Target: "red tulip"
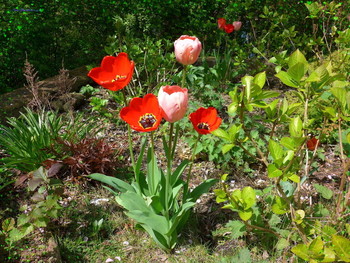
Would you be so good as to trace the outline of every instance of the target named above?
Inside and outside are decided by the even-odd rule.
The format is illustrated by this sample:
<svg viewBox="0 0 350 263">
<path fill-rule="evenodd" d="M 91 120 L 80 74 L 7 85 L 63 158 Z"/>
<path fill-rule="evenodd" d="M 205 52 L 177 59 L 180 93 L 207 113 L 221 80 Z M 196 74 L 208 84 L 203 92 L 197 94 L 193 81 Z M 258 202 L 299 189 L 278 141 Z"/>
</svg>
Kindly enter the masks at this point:
<svg viewBox="0 0 350 263">
<path fill-rule="evenodd" d="M 224 27 L 225 32 L 228 33 L 232 33 L 234 30 L 235 29 L 233 25 L 231 24 L 226 24 Z"/>
<path fill-rule="evenodd" d="M 129 106 L 123 108 L 120 112 L 120 116 L 123 120 L 129 124 L 131 128 L 137 131 L 142 132 L 148 132 L 156 130 L 159 126 L 162 119 L 161 109 L 159 105 L 158 100 L 156 96 L 152 94 L 148 94 L 141 98 L 134 98 L 130 101 Z"/>
<path fill-rule="evenodd" d="M 101 63 L 101 67 L 92 68 L 88 74 L 88 76 L 91 78 L 97 83 L 103 87 L 110 90 L 115 91 L 122 89 L 128 85 L 132 77 L 134 69 L 134 62 L 129 60 L 127 54 L 122 52 L 123 53 L 119 53 L 117 57 L 111 56 L 105 56 Z"/>
<path fill-rule="evenodd" d="M 188 91 L 186 88 L 182 88 L 178 86 L 162 86 L 159 91 L 158 96 L 159 104 L 162 110 L 162 114 L 164 119 L 169 122 L 173 123 L 183 118 L 186 112 L 188 104 Z"/>
<path fill-rule="evenodd" d="M 224 28 L 226 24 L 226 19 L 222 18 L 219 18 L 217 22 L 218 22 L 218 28 L 220 29 L 224 29 Z"/>
<path fill-rule="evenodd" d="M 306 144 L 307 144 L 307 148 L 311 151 L 314 151 L 317 145 L 318 143 L 319 145 L 319 140 L 314 137 L 312 137 L 312 138 L 308 140 Z"/>
<path fill-rule="evenodd" d="M 234 30 L 235 31 L 241 30 L 240 29 L 242 25 L 242 22 L 238 21 L 234 21 L 236 22 L 233 22 Z"/>
<path fill-rule="evenodd" d="M 217 110 L 213 107 L 209 107 L 208 109 L 201 107 L 196 111 L 190 114 L 189 118 L 192 123 L 195 130 L 200 134 L 206 134 L 210 133 L 215 130 L 218 129 L 221 124 L 222 120 L 221 118 L 217 116 Z"/>
<path fill-rule="evenodd" d="M 202 47 L 201 43 L 198 38 L 194 36 L 182 35 L 181 37 L 174 42 L 175 54 L 177 61 L 184 65 L 188 65 L 192 64 L 196 62 L 202 49 Z"/>
</svg>

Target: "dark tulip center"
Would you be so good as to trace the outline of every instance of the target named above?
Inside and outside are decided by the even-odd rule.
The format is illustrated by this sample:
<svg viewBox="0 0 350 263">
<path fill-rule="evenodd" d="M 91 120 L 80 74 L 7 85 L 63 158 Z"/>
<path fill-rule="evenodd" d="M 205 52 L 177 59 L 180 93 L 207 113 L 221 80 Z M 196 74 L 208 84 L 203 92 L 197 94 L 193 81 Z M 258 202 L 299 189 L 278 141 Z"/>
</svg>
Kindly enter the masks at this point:
<svg viewBox="0 0 350 263">
<path fill-rule="evenodd" d="M 200 129 L 209 130 L 210 128 L 208 124 L 203 122 L 201 124 L 200 122 L 197 126 L 199 130 Z"/>
<path fill-rule="evenodd" d="M 147 129 L 152 128 L 156 122 L 157 121 L 155 117 L 152 113 L 146 113 L 146 114 L 140 117 L 139 123 L 142 128 Z"/>
</svg>

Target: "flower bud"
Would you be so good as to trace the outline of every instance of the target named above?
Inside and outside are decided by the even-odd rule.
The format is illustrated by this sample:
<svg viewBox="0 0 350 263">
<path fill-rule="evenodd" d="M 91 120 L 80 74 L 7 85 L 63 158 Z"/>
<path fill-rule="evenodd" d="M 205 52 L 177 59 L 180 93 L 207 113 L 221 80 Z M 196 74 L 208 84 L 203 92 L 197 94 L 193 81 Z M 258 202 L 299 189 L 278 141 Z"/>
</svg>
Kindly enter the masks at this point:
<svg viewBox="0 0 350 263">
<path fill-rule="evenodd" d="M 202 47 L 201 43 L 198 39 L 198 38 L 194 36 L 182 35 L 181 37 L 174 42 L 175 54 L 176 58 L 178 62 L 184 65 L 187 65 L 194 64 L 197 60 L 202 49 Z"/>
<path fill-rule="evenodd" d="M 162 86 L 159 91 L 158 95 L 158 99 L 162 112 L 163 117 L 167 122 L 173 123 L 183 118 L 186 112 L 188 104 L 188 91 L 186 88 L 182 88 L 178 86 Z"/>
</svg>

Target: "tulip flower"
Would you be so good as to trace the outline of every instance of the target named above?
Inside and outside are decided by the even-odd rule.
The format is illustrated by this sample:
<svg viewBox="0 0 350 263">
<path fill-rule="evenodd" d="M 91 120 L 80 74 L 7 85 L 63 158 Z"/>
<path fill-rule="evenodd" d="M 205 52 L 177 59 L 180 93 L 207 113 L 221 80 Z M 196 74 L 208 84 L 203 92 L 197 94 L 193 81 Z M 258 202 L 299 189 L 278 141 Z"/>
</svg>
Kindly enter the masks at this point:
<svg viewBox="0 0 350 263">
<path fill-rule="evenodd" d="M 308 140 L 306 144 L 307 144 L 307 148 L 311 151 L 314 151 L 316 147 L 319 142 L 319 140 L 314 137 L 312 137 L 312 138 Z"/>
<path fill-rule="evenodd" d="M 173 123 L 183 118 L 186 112 L 188 104 L 188 91 L 186 88 L 182 88 L 178 86 L 162 86 L 159 91 L 158 95 L 158 99 L 162 112 L 163 117 L 167 122 Z"/>
<path fill-rule="evenodd" d="M 131 128 L 137 131 L 142 132 L 148 132 L 156 130 L 159 126 L 162 119 L 161 109 L 159 105 L 158 100 L 156 96 L 152 94 L 148 94 L 141 98 L 134 98 L 130 101 L 129 106 L 123 108 L 120 112 L 120 116 L 123 120 L 129 124 Z"/>
<path fill-rule="evenodd" d="M 235 21 L 234 23 L 233 21 L 234 31 L 239 31 L 242 25 L 242 22 L 238 21 Z"/>
<path fill-rule="evenodd" d="M 230 33 L 232 33 L 235 29 L 235 27 L 231 24 L 226 24 L 224 27 L 225 32 L 229 34 Z"/>
<path fill-rule="evenodd" d="M 223 30 L 226 24 L 226 19 L 222 18 L 219 18 L 217 22 L 218 22 L 218 28 Z"/>
<path fill-rule="evenodd" d="M 188 65 L 192 64 L 196 62 L 202 49 L 202 47 L 201 43 L 198 38 L 194 36 L 182 35 L 181 37 L 174 42 L 175 54 L 176 58 L 178 62 L 184 65 Z"/>
<path fill-rule="evenodd" d="M 133 74 L 134 68 L 134 62 L 129 60 L 127 54 L 122 52 L 123 53 L 119 53 L 117 57 L 111 56 L 105 56 L 101 62 L 101 66 L 91 69 L 88 75 L 92 79 L 101 86 L 105 88 L 110 90 L 115 91 L 122 89 L 129 84 Z"/>
<path fill-rule="evenodd" d="M 201 107 L 196 111 L 190 114 L 189 118 L 192 123 L 195 130 L 200 134 L 206 134 L 210 133 L 215 130 L 218 129 L 221 124 L 222 120 L 221 118 L 217 116 L 217 110 L 213 107 L 209 107 L 208 109 Z"/>
</svg>

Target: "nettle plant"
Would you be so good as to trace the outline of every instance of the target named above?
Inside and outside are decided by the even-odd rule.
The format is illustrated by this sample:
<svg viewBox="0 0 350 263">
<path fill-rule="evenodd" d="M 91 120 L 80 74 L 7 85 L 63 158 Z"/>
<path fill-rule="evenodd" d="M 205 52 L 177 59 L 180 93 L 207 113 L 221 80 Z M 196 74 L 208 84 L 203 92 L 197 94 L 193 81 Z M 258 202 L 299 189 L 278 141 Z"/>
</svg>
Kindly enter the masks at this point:
<svg viewBox="0 0 350 263">
<path fill-rule="evenodd" d="M 263 90 L 266 79 L 265 71 L 254 76 L 246 76 L 242 78 L 242 86 L 235 89 L 229 93 L 232 101 L 228 108 L 228 113 L 234 117 L 238 116 L 239 122 L 231 125 L 227 130 L 217 129 L 212 133 L 227 142 L 222 148 L 222 152 L 227 152 L 236 146 L 242 147 L 243 151 L 263 164 L 266 168 L 271 185 L 261 190 L 256 190 L 250 187 L 230 191 L 226 174 L 222 178 L 222 187 L 215 190 L 217 203 L 225 202 L 224 208 L 230 209 L 237 212 L 242 221 L 232 221 L 227 225 L 232 228 L 234 238 L 244 235 L 246 231 L 251 230 L 278 239 L 276 246 L 277 250 L 284 251 L 284 257 L 289 249 L 296 255 L 304 260 L 312 262 L 321 262 L 350 261 L 350 240 L 346 237 L 350 235 L 350 226 L 347 222 L 349 212 L 348 208 L 350 193 L 346 191 L 346 179 L 349 174 L 350 161 L 344 153 L 344 146 L 350 143 L 350 135 L 343 137 L 343 129 L 350 118 L 350 83 L 346 80 L 346 76 L 333 70 L 332 62 L 326 62 L 315 68 L 311 67 L 301 52 L 297 49 L 287 60 L 287 70 L 280 69 L 276 75 L 284 84 L 294 89 L 294 98 L 292 103 L 285 98 L 271 99 L 279 94 L 275 92 Z M 303 188 L 313 171 L 311 165 L 315 159 L 322 139 L 328 126 L 335 123 L 338 130 L 339 153 L 342 163 L 342 174 L 338 191 L 334 192 L 325 186 L 317 184 L 313 185 L 322 198 L 328 200 L 329 208 L 320 203 L 311 207 L 302 200 L 303 195 L 308 194 Z M 266 123 L 266 132 L 259 134 L 261 139 L 266 141 L 267 147 L 261 147 L 252 136 L 254 127 L 244 125 L 247 115 L 256 110 L 260 111 L 261 121 Z M 248 143 L 256 148 L 255 156 L 245 147 Z M 311 107 L 317 107 L 318 113 L 311 118 L 309 114 Z M 321 123 L 321 127 L 315 128 L 314 123 Z M 321 117 L 321 121 L 314 119 Z M 313 135 L 309 136 L 310 131 Z"/>
<path fill-rule="evenodd" d="M 134 179 L 130 184 L 117 178 L 97 173 L 89 175 L 89 177 L 107 184 L 106 188 L 116 195 L 116 202 L 126 210 L 125 214 L 131 218 L 152 237 L 161 248 L 170 252 L 176 245 L 179 232 L 188 220 L 191 209 L 195 204 L 198 198 L 218 181 L 214 179 L 208 179 L 193 189 L 189 188 L 193 160 L 196 152 L 196 145 L 201 136 L 208 134 L 217 129 L 221 123 L 221 119 L 217 115 L 216 109 L 212 107 L 199 109 L 189 115 L 190 120 L 198 134 L 191 160 L 184 160 L 177 168 L 173 169 L 173 161 L 180 132 L 180 127 L 177 122 L 183 118 L 187 110 L 188 100 L 188 90 L 179 86 L 162 86 L 159 91 L 158 97 L 150 93 L 141 98 L 132 98 L 128 104 L 124 88 L 130 83 L 134 69 L 134 62 L 129 60 L 127 53 L 119 53 L 117 57 L 108 56 L 103 59 L 101 66 L 90 71 L 89 76 L 100 85 L 110 90 L 115 91 L 121 90 L 124 98 L 125 106 L 120 112 L 121 119 L 128 123 L 128 130 L 130 157 L 134 174 Z M 201 44 L 197 37 L 182 36 L 174 43 L 175 49 L 175 54 L 177 61 L 184 65 L 182 84 L 184 87 L 186 67 L 196 61 L 201 51 Z M 165 173 L 159 166 L 154 148 L 155 140 L 155 132 L 158 128 L 163 118 L 170 123 L 168 136 L 163 135 L 162 139 L 165 155 L 167 160 Z M 148 141 L 145 137 L 141 143 L 140 152 L 138 158 L 134 157 L 131 129 L 148 134 Z M 144 155 L 146 155 L 146 171 L 142 170 Z M 182 178 L 185 171 L 188 172 L 186 179 Z"/>
</svg>

